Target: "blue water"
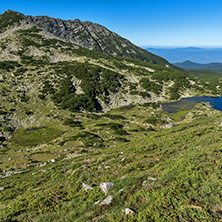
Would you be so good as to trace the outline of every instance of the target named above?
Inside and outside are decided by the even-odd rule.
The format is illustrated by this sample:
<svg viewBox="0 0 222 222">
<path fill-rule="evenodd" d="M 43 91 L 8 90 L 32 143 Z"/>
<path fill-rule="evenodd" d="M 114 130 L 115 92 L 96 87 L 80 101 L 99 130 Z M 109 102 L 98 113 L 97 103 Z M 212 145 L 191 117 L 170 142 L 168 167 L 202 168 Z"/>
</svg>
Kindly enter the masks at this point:
<svg viewBox="0 0 222 222">
<path fill-rule="evenodd" d="M 125 109 L 131 109 L 135 107 L 136 106 L 126 106 Z"/>
<path fill-rule="evenodd" d="M 180 100 L 176 102 L 168 103 L 164 103 L 162 104 L 164 111 L 166 111 L 169 113 L 174 113 L 180 111 L 192 109 L 197 103 L 202 102 L 206 102 L 210 103 L 210 104 L 214 109 L 222 111 L 222 96 L 220 97 L 195 97 L 185 98 Z"/>
</svg>

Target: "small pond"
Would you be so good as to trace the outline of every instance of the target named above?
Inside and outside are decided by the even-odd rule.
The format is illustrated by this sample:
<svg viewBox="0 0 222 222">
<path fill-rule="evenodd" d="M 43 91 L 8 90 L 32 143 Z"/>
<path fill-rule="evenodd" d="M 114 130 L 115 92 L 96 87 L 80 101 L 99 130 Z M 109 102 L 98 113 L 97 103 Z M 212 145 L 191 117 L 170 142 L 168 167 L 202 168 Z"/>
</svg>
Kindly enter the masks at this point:
<svg viewBox="0 0 222 222">
<path fill-rule="evenodd" d="M 162 104 L 163 108 L 163 110 L 168 112 L 169 113 L 175 113 L 179 111 L 183 111 L 192 109 L 197 103 L 202 102 L 209 102 L 212 107 L 213 108 L 217 110 L 218 110 L 222 111 L 222 96 L 218 97 L 195 97 L 185 98 L 180 100 L 176 102 L 168 103 L 164 103 Z"/>
</svg>

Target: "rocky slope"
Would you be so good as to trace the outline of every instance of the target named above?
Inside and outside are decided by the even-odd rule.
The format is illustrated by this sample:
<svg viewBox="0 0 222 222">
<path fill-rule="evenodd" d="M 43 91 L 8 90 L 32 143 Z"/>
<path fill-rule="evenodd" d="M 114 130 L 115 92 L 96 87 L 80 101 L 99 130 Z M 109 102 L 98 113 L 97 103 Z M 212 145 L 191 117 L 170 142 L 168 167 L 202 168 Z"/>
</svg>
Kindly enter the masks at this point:
<svg viewBox="0 0 222 222">
<path fill-rule="evenodd" d="M 128 40 L 123 38 L 117 34 L 98 24 L 93 23 L 88 21 L 84 22 L 77 19 L 67 21 L 46 16 L 24 16 L 23 14 L 9 10 L 0 16 L 0 28 L 4 28 L 9 25 L 12 25 L 19 21 L 23 24 L 31 25 L 35 25 L 42 28 L 42 29 L 67 42 L 70 42 L 86 48 L 98 51 L 108 55 L 134 58 L 154 63 L 165 65 L 170 65 L 167 61 L 162 58 L 151 53 L 133 44 Z M 9 23 L 4 20 L 11 20 Z"/>
</svg>

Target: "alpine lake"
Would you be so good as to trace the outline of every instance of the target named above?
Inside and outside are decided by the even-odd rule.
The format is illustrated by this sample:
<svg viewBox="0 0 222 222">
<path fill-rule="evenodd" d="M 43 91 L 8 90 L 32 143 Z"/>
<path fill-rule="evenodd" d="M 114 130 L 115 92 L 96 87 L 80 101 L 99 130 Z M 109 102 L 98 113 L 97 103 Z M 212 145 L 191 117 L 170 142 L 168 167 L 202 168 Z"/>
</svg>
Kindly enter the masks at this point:
<svg viewBox="0 0 222 222">
<path fill-rule="evenodd" d="M 187 112 L 188 112 L 195 107 L 196 104 L 202 102 L 209 103 L 212 107 L 213 109 L 217 110 L 222 111 L 222 96 L 218 96 L 220 97 L 196 97 L 184 98 L 178 101 L 169 103 L 162 103 L 163 111 L 167 112 L 173 119 L 178 120 L 182 120 L 185 116 Z"/>
</svg>

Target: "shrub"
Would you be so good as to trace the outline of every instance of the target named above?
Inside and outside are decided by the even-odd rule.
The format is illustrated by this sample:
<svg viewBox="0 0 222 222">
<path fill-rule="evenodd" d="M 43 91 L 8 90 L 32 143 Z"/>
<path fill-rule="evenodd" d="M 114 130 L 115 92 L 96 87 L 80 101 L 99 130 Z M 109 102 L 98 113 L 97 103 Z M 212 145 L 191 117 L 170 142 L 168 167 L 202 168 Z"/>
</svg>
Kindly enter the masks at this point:
<svg viewBox="0 0 222 222">
<path fill-rule="evenodd" d="M 72 127 L 81 127 L 82 125 L 80 121 L 73 120 L 72 118 L 68 118 L 64 120 L 66 121 L 63 122 L 63 125 L 68 125 Z"/>
<path fill-rule="evenodd" d="M 151 91 L 157 94 L 160 94 L 158 93 L 162 92 L 162 86 L 153 82 L 154 81 L 150 81 L 148 78 L 142 78 L 140 81 L 140 83 L 145 90 L 147 91 Z"/>
<path fill-rule="evenodd" d="M 144 98 L 150 98 L 151 97 L 149 93 L 145 92 L 141 92 L 138 94 Z"/>
</svg>

